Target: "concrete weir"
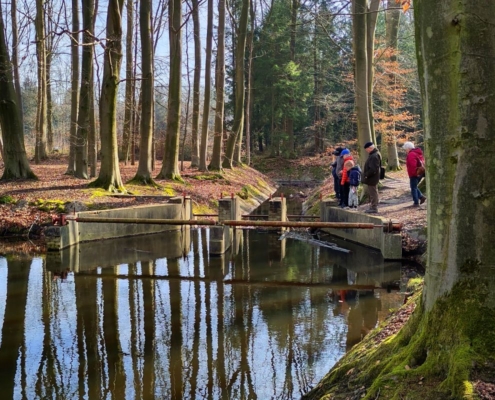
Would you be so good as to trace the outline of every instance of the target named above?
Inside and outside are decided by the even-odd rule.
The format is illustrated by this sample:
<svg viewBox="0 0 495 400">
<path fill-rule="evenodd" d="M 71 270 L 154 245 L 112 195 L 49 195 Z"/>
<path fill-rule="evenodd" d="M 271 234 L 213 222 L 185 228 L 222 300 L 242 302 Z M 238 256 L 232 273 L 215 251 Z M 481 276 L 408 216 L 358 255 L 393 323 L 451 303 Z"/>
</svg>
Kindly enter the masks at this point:
<svg viewBox="0 0 495 400">
<path fill-rule="evenodd" d="M 386 232 L 382 229 L 338 229 L 324 228 L 325 231 L 333 235 L 365 246 L 380 250 L 385 260 L 394 260 L 402 258 L 402 238 L 400 233 L 390 233 Z M 373 216 L 354 211 L 350 211 L 336 207 L 334 201 L 321 201 L 320 216 L 321 221 L 330 222 L 372 223 L 382 225 L 388 222 L 387 220 L 378 216 Z"/>
<path fill-rule="evenodd" d="M 152 219 L 174 219 L 189 220 L 192 216 L 192 204 L 189 196 L 171 198 L 167 204 L 147 205 L 129 208 L 121 208 L 105 210 L 79 212 L 68 216 L 68 224 L 63 226 L 54 226 L 45 231 L 47 247 L 48 251 L 56 251 L 81 243 L 116 238 L 127 237 L 178 230 L 182 227 L 178 225 L 139 224 L 105 223 L 82 223 L 69 219 L 82 218 L 121 218 Z"/>
</svg>

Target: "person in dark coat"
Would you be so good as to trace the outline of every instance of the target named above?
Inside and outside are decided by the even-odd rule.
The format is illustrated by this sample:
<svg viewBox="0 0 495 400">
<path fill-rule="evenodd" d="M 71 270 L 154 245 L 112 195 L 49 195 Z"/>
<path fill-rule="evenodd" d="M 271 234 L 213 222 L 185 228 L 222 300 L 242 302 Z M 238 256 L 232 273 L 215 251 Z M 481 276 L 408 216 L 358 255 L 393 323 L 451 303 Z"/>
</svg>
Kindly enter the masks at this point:
<svg viewBox="0 0 495 400">
<path fill-rule="evenodd" d="M 350 208 L 357 210 L 359 202 L 358 197 L 358 187 L 361 181 L 361 177 L 362 173 L 359 165 L 356 165 L 350 169 L 348 173 L 350 186 L 349 197 L 348 203 Z"/>
<path fill-rule="evenodd" d="M 421 148 L 415 148 L 413 143 L 408 141 L 404 143 L 403 148 L 407 154 L 406 161 L 406 165 L 408 174 L 410 181 L 411 194 L 413 199 L 413 207 L 418 207 L 426 201 L 426 197 L 422 193 L 418 187 L 418 185 L 422 178 L 422 176 L 418 175 L 418 167 L 424 166 L 424 158 Z"/>
<path fill-rule="evenodd" d="M 375 146 L 373 142 L 367 142 L 364 146 L 368 156 L 363 169 L 362 179 L 362 183 L 367 185 L 368 195 L 371 203 L 369 209 L 365 210 L 365 213 L 378 213 L 378 185 L 380 176 L 381 160 L 381 154 Z"/>
<path fill-rule="evenodd" d="M 336 157 L 335 161 L 331 164 L 332 170 L 332 174 L 334 181 L 334 189 L 336 197 L 339 201 L 339 206 L 340 204 L 340 191 L 341 193 L 340 184 L 340 179 L 337 173 L 337 166 L 338 160 L 340 157 L 341 151 L 344 150 L 340 147 L 338 147 L 331 153 Z"/>
</svg>

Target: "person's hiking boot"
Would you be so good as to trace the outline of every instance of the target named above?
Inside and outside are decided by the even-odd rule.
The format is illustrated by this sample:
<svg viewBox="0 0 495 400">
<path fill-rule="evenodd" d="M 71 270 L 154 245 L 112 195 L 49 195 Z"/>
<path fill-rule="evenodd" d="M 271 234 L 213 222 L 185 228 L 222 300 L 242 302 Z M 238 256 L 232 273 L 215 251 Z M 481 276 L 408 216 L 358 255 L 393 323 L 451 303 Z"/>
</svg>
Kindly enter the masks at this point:
<svg viewBox="0 0 495 400">
<path fill-rule="evenodd" d="M 363 212 L 368 213 L 378 213 L 378 210 L 376 209 L 370 208 L 368 209 L 367 209 Z"/>
<path fill-rule="evenodd" d="M 422 196 L 420 199 L 420 204 L 422 204 L 428 199 L 424 196 Z"/>
</svg>

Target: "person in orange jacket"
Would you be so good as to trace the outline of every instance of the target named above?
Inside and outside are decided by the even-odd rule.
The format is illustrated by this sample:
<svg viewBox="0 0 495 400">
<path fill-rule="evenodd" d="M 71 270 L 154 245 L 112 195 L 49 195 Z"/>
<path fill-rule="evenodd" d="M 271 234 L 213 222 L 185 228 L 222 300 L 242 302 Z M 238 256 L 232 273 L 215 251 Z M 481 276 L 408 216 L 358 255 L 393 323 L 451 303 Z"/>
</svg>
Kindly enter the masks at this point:
<svg viewBox="0 0 495 400">
<path fill-rule="evenodd" d="M 341 180 L 341 208 L 349 207 L 348 200 L 349 196 L 350 184 L 348 174 L 349 169 L 353 167 L 354 163 L 353 158 L 348 149 L 344 149 L 341 153 L 341 157 L 343 157 L 343 164 Z"/>
</svg>

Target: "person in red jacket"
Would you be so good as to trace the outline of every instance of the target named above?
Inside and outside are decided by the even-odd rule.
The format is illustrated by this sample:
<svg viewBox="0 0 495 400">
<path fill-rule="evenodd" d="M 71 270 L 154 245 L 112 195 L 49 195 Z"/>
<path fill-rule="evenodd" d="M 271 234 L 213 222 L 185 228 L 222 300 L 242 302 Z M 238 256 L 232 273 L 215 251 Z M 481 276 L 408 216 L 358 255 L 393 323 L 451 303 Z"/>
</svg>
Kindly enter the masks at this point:
<svg viewBox="0 0 495 400">
<path fill-rule="evenodd" d="M 423 176 L 418 176 L 417 168 L 424 165 L 424 157 L 421 149 L 415 147 L 412 142 L 404 142 L 403 149 L 407 152 L 406 162 L 406 166 L 408 174 L 410 180 L 410 184 L 411 192 L 413 200 L 413 206 L 417 207 L 425 202 L 427 198 L 422 194 L 418 187 L 418 185 Z"/>
</svg>

